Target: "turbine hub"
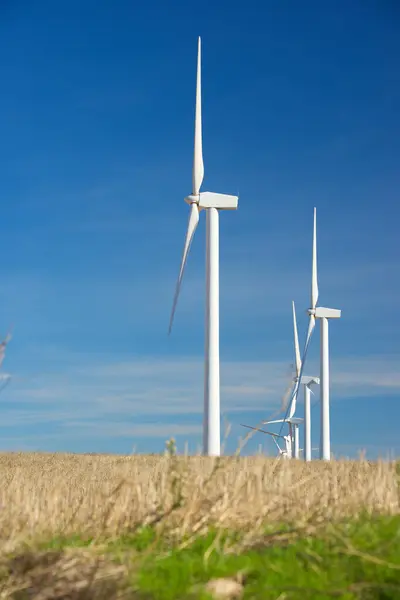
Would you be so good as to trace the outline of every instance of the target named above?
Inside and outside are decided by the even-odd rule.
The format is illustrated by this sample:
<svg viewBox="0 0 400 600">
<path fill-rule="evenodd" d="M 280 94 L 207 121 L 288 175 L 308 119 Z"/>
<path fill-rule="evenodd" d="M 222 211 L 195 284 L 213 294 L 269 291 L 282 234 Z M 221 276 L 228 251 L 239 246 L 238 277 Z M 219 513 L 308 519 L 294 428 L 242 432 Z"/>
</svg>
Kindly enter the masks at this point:
<svg viewBox="0 0 400 600">
<path fill-rule="evenodd" d="M 199 204 L 200 198 L 200 194 L 196 195 L 192 195 L 192 194 L 188 196 L 183 199 L 190 205 L 194 203 L 197 204 Z"/>
<path fill-rule="evenodd" d="M 307 311 L 310 316 L 315 316 L 316 310 L 315 308 L 309 308 Z"/>
</svg>

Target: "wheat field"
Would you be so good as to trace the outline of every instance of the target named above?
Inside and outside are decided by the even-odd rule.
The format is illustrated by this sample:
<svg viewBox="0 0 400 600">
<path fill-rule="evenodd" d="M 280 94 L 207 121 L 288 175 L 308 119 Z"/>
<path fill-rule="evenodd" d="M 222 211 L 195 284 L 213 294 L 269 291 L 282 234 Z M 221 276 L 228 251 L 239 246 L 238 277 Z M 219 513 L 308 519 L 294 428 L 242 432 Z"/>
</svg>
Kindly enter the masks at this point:
<svg viewBox="0 0 400 600">
<path fill-rule="evenodd" d="M 163 523 L 181 537 L 213 525 L 251 530 L 265 523 L 321 522 L 364 513 L 396 514 L 400 512 L 399 488 L 395 462 L 341 461 L 322 462 L 282 461 L 261 456 L 212 458 L 159 455 L 143 455 L 123 456 L 25 453 L 0 454 L 0 537 L 3 547 L 9 547 L 36 536 L 70 534 L 77 531 L 91 535 L 111 535 L 133 530 L 141 525 Z"/>
</svg>

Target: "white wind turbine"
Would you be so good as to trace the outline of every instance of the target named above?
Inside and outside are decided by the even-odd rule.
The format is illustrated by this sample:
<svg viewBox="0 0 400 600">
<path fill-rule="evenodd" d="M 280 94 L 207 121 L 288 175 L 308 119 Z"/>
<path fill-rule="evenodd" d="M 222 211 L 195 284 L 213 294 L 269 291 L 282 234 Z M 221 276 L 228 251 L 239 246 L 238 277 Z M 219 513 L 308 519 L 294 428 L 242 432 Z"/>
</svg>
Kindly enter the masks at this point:
<svg viewBox="0 0 400 600">
<path fill-rule="evenodd" d="M 283 410 L 287 409 L 284 419 L 269 420 L 261 422 L 264 424 L 270 424 L 281 423 L 282 425 L 279 435 L 281 438 L 282 428 L 284 423 L 288 423 L 289 432 L 289 436 L 293 450 L 290 454 L 289 457 L 299 458 L 300 451 L 299 448 L 299 426 L 304 420 L 294 416 L 296 409 L 299 386 L 299 381 L 302 364 L 300 356 L 297 325 L 296 319 L 295 306 L 294 302 L 292 300 L 293 324 L 294 339 L 295 361 L 295 376 L 291 383 L 291 387 L 294 383 L 294 390 L 291 397 L 290 404 L 287 408 L 286 404 L 287 394 L 285 394 L 283 406 Z"/>
<path fill-rule="evenodd" d="M 317 307 L 319 292 L 318 288 L 317 265 L 317 247 L 316 224 L 316 208 L 314 208 L 313 242 L 312 263 L 311 306 L 307 311 L 310 317 L 303 359 L 304 363 L 312 333 L 315 327 L 315 319 L 320 319 L 321 327 L 320 368 L 320 387 L 321 405 L 320 458 L 324 460 L 330 460 L 330 417 L 329 394 L 329 340 L 328 319 L 337 319 L 341 317 L 341 310 L 321 307 Z"/>
<path fill-rule="evenodd" d="M 219 210 L 236 210 L 238 205 L 238 197 L 234 196 L 210 192 L 200 192 L 204 174 L 202 147 L 201 83 L 201 40 L 199 36 L 198 43 L 197 78 L 195 118 L 194 155 L 192 183 L 192 194 L 184 198 L 190 207 L 190 211 L 187 231 L 179 274 L 172 309 L 169 327 L 169 333 L 171 331 L 185 266 L 190 246 L 199 221 L 199 213 L 203 208 L 206 212 L 206 296 L 205 319 L 205 351 L 204 396 L 203 447 L 204 454 L 220 456 L 220 371 L 219 348 Z"/>
</svg>

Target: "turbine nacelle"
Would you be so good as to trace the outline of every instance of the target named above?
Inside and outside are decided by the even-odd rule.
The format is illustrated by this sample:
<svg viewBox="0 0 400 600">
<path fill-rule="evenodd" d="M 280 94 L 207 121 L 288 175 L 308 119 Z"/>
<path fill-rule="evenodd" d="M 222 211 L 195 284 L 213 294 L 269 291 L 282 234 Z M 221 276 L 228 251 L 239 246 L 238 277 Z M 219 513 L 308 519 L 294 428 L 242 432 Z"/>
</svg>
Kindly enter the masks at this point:
<svg viewBox="0 0 400 600">
<path fill-rule="evenodd" d="M 311 308 L 307 309 L 307 313 L 310 317 L 312 316 L 315 318 L 325 318 L 329 319 L 334 318 L 340 318 L 341 316 L 341 310 L 337 309 L 333 309 L 322 307 L 318 307 L 314 308 Z"/>
<path fill-rule="evenodd" d="M 317 318 L 325 318 L 329 319 L 336 318 L 341 318 L 341 310 L 321 307 L 317 307 L 314 314 L 316 319 Z"/>
<path fill-rule="evenodd" d="M 191 194 L 184 199 L 189 205 L 193 204 L 197 204 L 200 210 L 203 209 L 215 208 L 221 210 L 236 210 L 238 206 L 238 197 L 236 196 L 210 192 L 201 192 L 200 194 L 196 195 Z"/>
<path fill-rule="evenodd" d="M 303 418 L 295 417 L 290 417 L 285 421 L 287 422 L 294 425 L 300 425 L 304 420 Z"/>
<path fill-rule="evenodd" d="M 308 386 L 313 385 L 313 384 L 318 385 L 320 384 L 320 380 L 319 377 L 303 376 L 302 376 L 301 380 L 301 384 Z"/>
</svg>

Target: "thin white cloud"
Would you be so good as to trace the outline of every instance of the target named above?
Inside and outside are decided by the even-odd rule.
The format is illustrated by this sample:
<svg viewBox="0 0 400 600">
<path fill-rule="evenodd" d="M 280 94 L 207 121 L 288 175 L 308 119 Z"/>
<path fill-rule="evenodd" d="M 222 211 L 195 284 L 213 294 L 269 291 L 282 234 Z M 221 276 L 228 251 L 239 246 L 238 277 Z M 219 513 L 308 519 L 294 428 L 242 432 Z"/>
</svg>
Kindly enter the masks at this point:
<svg viewBox="0 0 400 600">
<path fill-rule="evenodd" d="M 178 428 L 190 415 L 200 422 L 203 408 L 203 364 L 201 359 L 181 359 L 167 360 L 155 359 L 114 362 L 78 364 L 66 367 L 64 371 L 38 377 L 34 385 L 29 385 L 23 381 L 16 381 L 7 388 L 0 397 L 3 402 L 2 427 L 52 423 L 62 423 L 64 428 L 79 423 L 90 432 L 90 423 L 118 423 L 129 428 L 125 420 L 130 419 L 139 424 L 151 419 L 152 423 L 166 422 L 166 430 L 170 432 L 174 419 Z M 254 362 L 232 361 L 221 363 L 221 410 L 227 415 L 239 412 L 263 411 L 267 414 L 277 409 L 283 394 L 289 382 L 287 362 Z M 400 357 L 396 356 L 357 358 L 332 360 L 332 401 L 367 396 L 400 394 L 400 379 L 398 368 Z"/>
<path fill-rule="evenodd" d="M 79 437 L 83 435 L 91 437 L 98 437 L 111 438 L 120 437 L 139 438 L 160 438 L 167 439 L 174 436 L 181 435 L 185 435 L 189 436 L 196 435 L 200 435 L 202 428 L 200 423 L 196 425 L 184 423 L 163 423 L 131 425 L 122 423 L 113 423 L 85 422 L 77 420 L 68 422 L 66 428 L 69 431 L 64 431 L 64 437 L 73 435 Z"/>
</svg>

